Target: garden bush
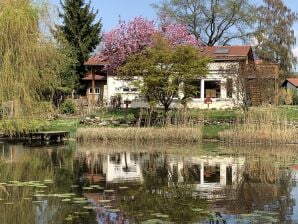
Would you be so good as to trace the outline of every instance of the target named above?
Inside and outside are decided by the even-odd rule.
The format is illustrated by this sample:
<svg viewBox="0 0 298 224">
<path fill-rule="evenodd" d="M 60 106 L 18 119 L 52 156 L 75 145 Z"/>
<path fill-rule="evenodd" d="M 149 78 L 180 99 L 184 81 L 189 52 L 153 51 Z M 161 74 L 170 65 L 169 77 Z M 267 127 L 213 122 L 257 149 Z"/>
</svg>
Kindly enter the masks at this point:
<svg viewBox="0 0 298 224">
<path fill-rule="evenodd" d="M 61 104 L 60 109 L 62 113 L 70 114 L 74 114 L 77 110 L 77 107 L 75 103 L 72 99 L 67 99 Z"/>
</svg>

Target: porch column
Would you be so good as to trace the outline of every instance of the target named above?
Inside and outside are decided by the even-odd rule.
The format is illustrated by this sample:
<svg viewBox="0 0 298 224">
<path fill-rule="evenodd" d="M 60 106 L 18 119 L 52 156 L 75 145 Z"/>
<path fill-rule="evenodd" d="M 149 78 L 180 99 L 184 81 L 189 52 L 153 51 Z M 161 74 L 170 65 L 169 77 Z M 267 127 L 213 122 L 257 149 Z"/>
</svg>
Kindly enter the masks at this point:
<svg viewBox="0 0 298 224">
<path fill-rule="evenodd" d="M 201 79 L 201 97 L 199 98 L 204 99 L 205 97 L 204 98 L 205 95 L 205 80 L 203 79 Z"/>
<path fill-rule="evenodd" d="M 220 184 L 222 185 L 226 185 L 227 181 L 226 174 L 226 170 L 227 168 L 226 163 L 221 163 L 220 166 Z"/>
<path fill-rule="evenodd" d="M 201 161 L 200 166 L 201 170 L 200 168 L 200 184 L 204 184 L 204 163 L 205 162 Z"/>
<path fill-rule="evenodd" d="M 227 98 L 227 84 L 225 84 L 229 81 L 228 80 L 227 78 L 224 82 L 224 80 L 220 80 L 220 98 Z"/>
<path fill-rule="evenodd" d="M 95 75 L 91 66 L 92 81 L 92 107 L 95 103 Z"/>
</svg>

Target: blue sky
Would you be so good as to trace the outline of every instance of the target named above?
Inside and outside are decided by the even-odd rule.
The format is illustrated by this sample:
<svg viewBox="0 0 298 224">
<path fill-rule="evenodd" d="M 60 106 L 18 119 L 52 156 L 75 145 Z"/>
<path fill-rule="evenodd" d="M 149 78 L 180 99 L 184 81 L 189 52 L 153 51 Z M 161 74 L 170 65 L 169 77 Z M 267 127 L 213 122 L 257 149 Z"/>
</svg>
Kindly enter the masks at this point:
<svg viewBox="0 0 298 224">
<path fill-rule="evenodd" d="M 141 16 L 146 17 L 150 19 L 155 19 L 155 13 L 151 6 L 152 3 L 157 3 L 161 0 L 91 0 L 92 5 L 95 9 L 99 10 L 99 16 L 103 19 L 104 30 L 107 31 L 116 26 L 119 20 L 119 16 L 124 20 L 128 20 L 133 18 L 136 16 Z M 298 11 L 298 0 L 284 0 L 285 4 L 294 11 Z M 59 6 L 60 0 L 48 0 L 54 5 Z M 262 0 L 253 0 L 257 5 Z M 297 29 L 298 31 L 298 25 L 296 25 Z"/>
<path fill-rule="evenodd" d="M 98 15 L 102 18 L 103 26 L 103 31 L 108 31 L 113 28 L 118 24 L 119 17 L 123 20 L 130 20 L 137 16 L 141 16 L 145 17 L 149 19 L 155 19 L 155 11 L 152 9 L 151 4 L 160 2 L 160 0 L 91 0 L 92 5 L 95 9 L 99 11 Z M 284 3 L 293 11 L 298 11 L 298 0 L 284 0 Z M 59 6 L 60 0 L 49 0 L 51 4 Z M 298 41 L 298 24 L 295 24 L 294 28 Z M 298 57 L 298 47 L 293 50 Z M 260 4 L 261 0 L 253 0 L 256 4 Z"/>
</svg>

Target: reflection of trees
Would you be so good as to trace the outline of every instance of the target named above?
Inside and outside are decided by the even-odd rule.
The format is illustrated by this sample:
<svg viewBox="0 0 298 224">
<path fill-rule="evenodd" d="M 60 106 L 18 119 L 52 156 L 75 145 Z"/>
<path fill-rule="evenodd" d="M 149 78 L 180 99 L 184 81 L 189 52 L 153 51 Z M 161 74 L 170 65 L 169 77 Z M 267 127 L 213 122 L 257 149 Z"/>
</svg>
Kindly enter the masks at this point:
<svg viewBox="0 0 298 224">
<path fill-rule="evenodd" d="M 2 149 L 0 157 L 0 182 L 5 183 L 9 181 L 39 181 L 43 182 L 46 179 L 50 179 L 55 181 L 55 184 L 50 184 L 48 188 L 44 189 L 45 193 L 49 193 L 68 192 L 72 182 L 71 170 L 72 158 L 72 151 L 67 148 L 56 149 L 54 148 L 26 148 L 21 145 L 13 145 L 4 143 L 6 144 L 1 144 Z M 71 211 L 71 208 L 63 205 L 59 200 L 52 198 L 38 198 L 32 197 L 36 191 L 41 189 L 30 187 L 20 187 L 6 186 L 5 184 L 0 192 L 0 198 L 5 199 L 0 204 L 0 223 L 60 223 L 64 220 L 66 215 Z M 32 200 L 42 200 L 43 202 L 34 204 Z M 13 205 L 5 205 L 4 202 L 13 202 Z"/>
<path fill-rule="evenodd" d="M 157 188 L 161 186 L 167 186 L 168 182 L 168 175 L 169 169 L 167 161 L 167 157 L 168 158 L 166 154 L 156 153 L 150 153 L 149 155 L 149 159 L 144 163 L 142 168 L 144 177 L 144 181 L 153 188 Z"/>
<path fill-rule="evenodd" d="M 169 215 L 170 220 L 179 223 L 186 223 L 200 220 L 200 215 L 196 212 L 192 211 L 193 208 L 206 208 L 206 202 L 192 195 L 194 191 L 185 185 L 171 187 L 147 188 L 147 184 L 134 191 L 129 191 L 125 197 L 121 197 L 120 202 L 121 207 L 128 215 L 132 217 L 136 217 L 137 224 L 141 220 L 148 219 L 152 218 L 152 213 L 160 213 Z M 137 218 L 139 215 L 140 219 Z"/>
<path fill-rule="evenodd" d="M 197 212 L 192 211 L 193 208 L 199 208 L 206 207 L 205 202 L 194 195 L 194 190 L 190 186 L 185 184 L 181 185 L 171 184 L 172 180 L 168 178 L 170 170 L 169 167 L 168 155 L 159 153 L 150 153 L 147 158 L 142 164 L 143 175 L 144 181 L 142 185 L 129 191 L 122 195 L 118 199 L 122 209 L 131 217 L 135 217 L 135 220 L 138 224 L 141 220 L 153 218 L 155 217 L 150 214 L 155 213 L 160 213 L 169 215 L 171 221 L 179 223 L 185 223 L 193 221 L 198 221 L 200 217 Z"/>
<path fill-rule="evenodd" d="M 103 176 L 102 177 L 103 171 L 103 165 L 105 158 L 106 160 L 106 155 L 101 154 L 93 152 L 88 151 L 86 152 L 82 152 L 77 154 L 74 160 L 74 169 L 75 177 L 78 178 L 74 181 L 78 183 L 84 181 L 80 178 L 82 177 L 86 180 L 88 180 L 89 184 L 96 183 L 102 180 Z"/>
<path fill-rule="evenodd" d="M 241 181 L 235 190 L 231 188 L 226 190 L 227 198 L 235 198 L 235 200 L 224 202 L 229 211 L 236 214 L 247 213 L 257 210 L 262 210 L 275 211 L 280 214 L 279 221 L 286 222 L 293 208 L 293 201 L 291 198 L 291 192 L 293 185 L 291 171 L 287 170 L 288 165 L 293 162 L 293 158 L 297 157 L 297 152 L 285 149 L 263 149 L 257 148 L 255 149 L 246 149 L 236 150 L 237 155 L 241 154 L 241 155 L 246 157 L 246 162 L 243 171 L 243 176 Z"/>
<path fill-rule="evenodd" d="M 200 171 L 201 167 L 200 164 L 185 164 L 183 168 L 182 174 L 186 182 L 190 182 L 191 183 L 200 181 Z"/>
</svg>

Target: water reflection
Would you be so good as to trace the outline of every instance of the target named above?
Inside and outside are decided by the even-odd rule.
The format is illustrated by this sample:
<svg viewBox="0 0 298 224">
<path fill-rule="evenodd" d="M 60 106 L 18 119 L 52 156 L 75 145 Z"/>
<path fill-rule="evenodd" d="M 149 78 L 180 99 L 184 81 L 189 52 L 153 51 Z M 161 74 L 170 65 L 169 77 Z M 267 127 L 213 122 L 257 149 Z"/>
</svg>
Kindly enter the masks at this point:
<svg viewBox="0 0 298 224">
<path fill-rule="evenodd" d="M 108 146 L 94 146 L 92 150 L 87 146 L 68 145 L 60 147 L 29 148 L 19 144 L 0 143 L 0 191 L 0 223 L 120 223 L 139 223 L 152 220 L 170 221 L 176 223 L 292 223 L 298 220 L 298 209 L 297 205 L 298 195 L 297 178 L 298 162 L 296 149 L 246 148 L 241 147 L 203 146 L 164 146 L 148 147 L 142 146 L 139 150 L 127 147 L 123 150 Z M 28 183 L 33 181 L 37 183 Z"/>
<path fill-rule="evenodd" d="M 225 198 L 225 192 L 227 188 L 231 189 L 236 187 L 242 180 L 243 169 L 245 161 L 245 157 L 219 156 L 206 156 L 202 155 L 198 156 L 190 155 L 172 154 L 168 152 L 153 152 L 149 153 L 129 152 L 116 152 L 108 154 L 101 152 L 82 150 L 78 149 L 77 158 L 84 166 L 84 171 L 82 175 L 90 184 L 103 183 L 107 187 L 114 187 L 118 184 L 130 185 L 128 195 L 126 191 L 126 198 L 119 201 L 120 205 L 124 206 L 126 212 L 133 216 L 141 215 L 142 219 L 149 218 L 152 213 L 161 212 L 169 215 L 170 219 L 178 222 L 183 220 L 194 221 L 203 221 L 199 215 L 189 213 L 195 208 L 206 208 L 206 204 L 205 199 L 221 199 Z M 121 192 L 117 192 L 116 198 L 121 198 Z M 164 207 L 171 208 L 165 211 Z M 198 218 L 193 220 L 194 217 Z"/>
</svg>

